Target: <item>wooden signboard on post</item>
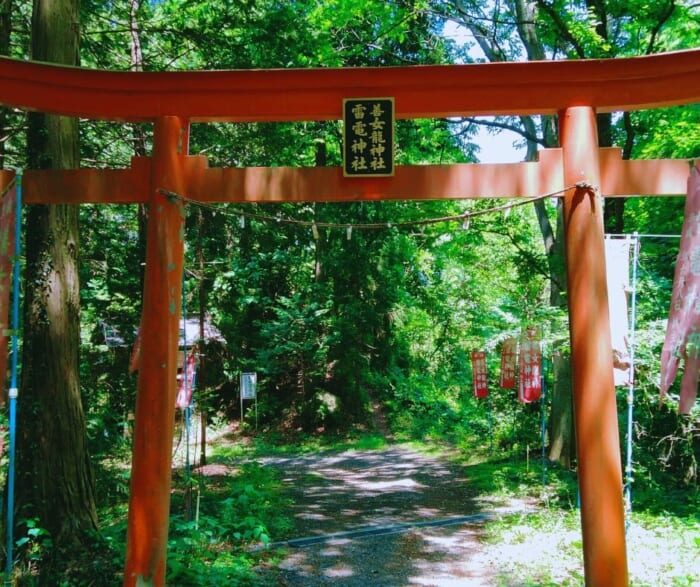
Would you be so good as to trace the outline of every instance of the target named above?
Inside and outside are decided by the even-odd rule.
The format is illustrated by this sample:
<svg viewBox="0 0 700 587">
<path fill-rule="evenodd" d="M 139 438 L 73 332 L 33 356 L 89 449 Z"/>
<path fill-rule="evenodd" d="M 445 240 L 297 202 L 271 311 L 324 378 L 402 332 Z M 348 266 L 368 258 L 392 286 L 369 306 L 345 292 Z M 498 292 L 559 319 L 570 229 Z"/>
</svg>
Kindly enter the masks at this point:
<svg viewBox="0 0 700 587">
<path fill-rule="evenodd" d="M 241 413 L 241 424 L 243 421 L 243 400 L 254 400 L 255 406 L 256 429 L 257 431 L 257 373 L 253 372 L 248 372 L 240 374 L 240 391 Z"/>
</svg>

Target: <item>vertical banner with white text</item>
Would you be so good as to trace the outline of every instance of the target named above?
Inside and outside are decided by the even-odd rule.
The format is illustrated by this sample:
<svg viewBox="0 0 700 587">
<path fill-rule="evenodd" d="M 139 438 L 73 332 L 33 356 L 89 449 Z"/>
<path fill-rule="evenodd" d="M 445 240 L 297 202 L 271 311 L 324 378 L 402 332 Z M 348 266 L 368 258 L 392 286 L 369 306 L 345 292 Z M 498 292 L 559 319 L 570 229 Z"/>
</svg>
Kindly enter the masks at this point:
<svg viewBox="0 0 700 587">
<path fill-rule="evenodd" d="M 472 361 L 472 376 L 474 397 L 479 398 L 479 399 L 488 397 L 487 369 L 486 362 L 486 354 L 482 351 L 472 351 L 471 355 Z"/>
<path fill-rule="evenodd" d="M 509 338 L 503 341 L 501 353 L 501 360 L 500 383 L 501 388 L 506 389 L 514 389 L 516 378 L 517 342 L 517 338 Z"/>
<path fill-rule="evenodd" d="M 541 395 L 541 353 L 539 328 L 531 327 L 526 330 L 521 339 L 520 344 L 519 382 L 518 395 L 518 400 L 524 403 L 530 403 L 538 400 Z"/>
<path fill-rule="evenodd" d="M 614 379 L 616 386 L 622 386 L 629 385 L 631 377 L 631 368 L 629 342 L 629 325 L 627 296 L 630 287 L 629 270 L 629 255 L 632 242 L 630 239 L 616 239 L 606 238 L 605 243 L 606 272 L 611 340 L 613 355 Z"/>
</svg>

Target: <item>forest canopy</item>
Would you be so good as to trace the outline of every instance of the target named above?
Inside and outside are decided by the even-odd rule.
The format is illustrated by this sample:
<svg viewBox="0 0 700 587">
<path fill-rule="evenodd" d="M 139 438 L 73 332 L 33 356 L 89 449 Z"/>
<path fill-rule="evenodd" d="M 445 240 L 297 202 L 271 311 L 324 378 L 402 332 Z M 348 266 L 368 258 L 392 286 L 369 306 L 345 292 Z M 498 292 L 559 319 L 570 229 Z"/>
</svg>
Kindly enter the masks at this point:
<svg viewBox="0 0 700 587">
<path fill-rule="evenodd" d="M 311 435 L 345 434 L 375 426 L 380 413 L 396 437 L 447 440 L 466 450 L 477 447 L 515 451 L 547 441 L 549 458 L 566 467 L 576 466 L 567 360 L 569 350 L 561 200 L 553 196 L 523 207 L 492 200 L 187 205 L 183 314 L 200 318 L 217 329 L 215 340 L 201 340 L 195 403 L 211 424 L 239 417 L 238 375 L 257 372 L 259 426 L 269 434 L 286 440 Z M 120 71 L 151 71 L 381 66 L 637 56 L 698 47 L 700 8 L 691 1 L 435 0 L 352 1 L 344 0 L 112 0 L 60 1 L 75 10 L 75 47 L 62 45 L 76 66 Z M 74 428 L 86 441 L 85 454 L 74 458 L 96 462 L 126 447 L 137 385 L 128 365 L 140 320 L 148 211 L 141 205 L 82 206 L 74 212 L 77 274 L 74 308 L 80 327 L 75 337 L 73 402 L 85 413 Z M 634 330 L 637 414 L 633 438 L 640 446 L 634 466 L 641 477 L 669 474 L 676 483 L 698 483 L 699 408 L 682 418 L 675 411 L 678 383 L 667 402 L 658 406 L 658 372 L 683 213 L 683 198 L 619 198 L 605 202 L 606 233 L 637 236 Z M 293 123 L 192 124 L 189 153 L 205 155 L 211 167 L 342 165 L 340 120 Z M 538 150 L 558 145 L 557 121 L 551 116 L 399 120 L 395 127 L 396 165 L 479 162 L 484 144 L 506 130 L 524 159 L 535 160 Z M 700 104 L 679 107 L 598 115 L 600 146 L 619 146 L 625 159 L 700 157 Z M 124 168 L 153 149 L 152 125 L 74 120 L 75 162 L 79 167 Z M 539 406 L 518 404 L 513 391 L 500 389 L 498 378 L 502 343 L 535 326 L 541 334 L 547 420 L 546 441 L 540 427 Z M 54 52 L 40 53 L 38 1 L 3 0 L 0 15 L 0 53 L 19 59 L 57 60 Z M 19 110 L 1 109 L 0 165 L 6 169 L 47 164 L 39 119 Z M 92 532 L 97 524 L 94 508 L 88 506 L 80 528 L 65 528 L 50 495 L 44 512 L 35 512 L 54 534 Z M 485 351 L 491 392 L 489 406 L 472 398 L 472 351 Z M 25 422 L 36 416 L 31 390 L 41 386 L 27 376 Z M 40 274 L 41 250 L 26 261 L 27 278 Z M 52 475 L 32 468 L 23 482 L 25 489 Z M 39 357 L 46 349 L 28 335 L 24 347 Z M 36 235 L 35 226 L 37 210 L 24 219 L 27 236 Z M 478 212 L 469 222 L 431 220 L 463 216 Z M 620 421 L 625 421 L 626 397 L 619 391 Z M 50 464 L 54 445 L 37 452 Z M 28 328 L 37 318 L 28 308 L 23 319 Z M 93 472 L 79 473 L 91 488 Z"/>
</svg>

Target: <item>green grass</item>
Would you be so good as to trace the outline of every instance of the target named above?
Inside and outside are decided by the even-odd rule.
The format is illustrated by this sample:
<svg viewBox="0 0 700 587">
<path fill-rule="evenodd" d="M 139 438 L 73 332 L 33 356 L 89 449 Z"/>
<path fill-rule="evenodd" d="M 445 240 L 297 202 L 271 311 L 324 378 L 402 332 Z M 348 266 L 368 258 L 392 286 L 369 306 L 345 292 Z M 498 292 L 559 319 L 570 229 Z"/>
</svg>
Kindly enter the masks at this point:
<svg viewBox="0 0 700 587">
<path fill-rule="evenodd" d="M 570 472 L 549 465 L 547 472 L 547 485 L 542 486 L 542 465 L 522 458 L 510 458 L 467 465 L 466 470 L 471 484 L 478 493 L 496 502 L 517 499 L 536 505 L 536 510 L 530 513 L 506 515 L 485 524 L 484 548 L 491 549 L 501 571 L 500 585 L 576 586 L 584 585 L 582 541 L 575 475 Z M 689 487 L 668 488 L 661 485 L 650 485 L 640 492 L 639 503 L 634 503 L 627 530 L 627 550 L 630 584 L 636 587 L 681 586 L 700 586 L 700 512 L 697 488 Z"/>
<path fill-rule="evenodd" d="M 261 434 L 247 439 L 222 438 L 209 452 L 209 464 L 226 466 L 225 474 L 202 477 L 193 474 L 189 482 L 193 505 L 186 516 L 185 495 L 188 485 L 181 470 L 174 473 L 168 553 L 167 583 L 183 587 L 202 585 L 260 586 L 257 566 L 275 567 L 279 553 L 264 546 L 291 536 L 290 503 L 276 468 L 257 465 L 259 457 L 305 455 L 323 451 L 380 450 L 388 444 L 382 435 L 360 431 L 349 434 L 323 437 L 304 436 L 292 445 L 279 436 Z M 515 452 L 495 458 L 482 446 L 471 450 L 442 441 L 409 443 L 413 449 L 446 455 L 464 470 L 475 499 L 488 511 L 508 502 L 522 505 L 524 513 L 505 515 L 484 524 L 482 551 L 499 571 L 498 585 L 583 586 L 582 545 L 575 474 L 548 463 L 543 486 L 543 469 L 538 454 L 525 455 Z M 635 488 L 635 500 L 628 533 L 628 554 L 631 584 L 636 587 L 657 586 L 697 587 L 700 583 L 700 495 L 697 488 L 670 486 L 662 477 L 650 478 L 639 475 Z M 92 548 L 80 555 L 63 570 L 53 584 L 78 587 L 96 584 L 108 577 L 119 577 L 124 567 L 128 468 L 112 461 L 100 470 L 99 484 L 105 496 L 99 513 L 101 528 Z M 29 577 L 21 585 L 33 585 Z"/>
<path fill-rule="evenodd" d="M 544 471 L 538 452 L 527 454 L 513 452 L 496 459 L 483 446 L 472 451 L 454 447 L 442 440 L 430 442 L 416 441 L 409 442 L 412 448 L 430 453 L 445 453 L 464 469 L 477 499 L 483 499 L 485 510 L 514 499 L 533 507 L 535 511 L 502 517 L 486 523 L 483 545 L 502 566 L 501 585 L 584 586 L 582 543 L 576 474 L 548 462 Z M 636 488 L 637 498 L 628 531 L 628 557 L 631 585 L 636 587 L 675 586 L 698 586 L 700 551 L 700 501 L 697 490 L 690 487 L 673 487 L 663 481 L 649 482 L 640 479 Z M 382 449 L 387 442 L 375 433 L 325 438 L 304 437 L 295 445 L 280 443 L 275 439 L 258 438 L 247 449 L 247 458 L 275 454 L 288 455 L 354 449 Z M 234 453 L 219 453 L 221 457 L 241 455 L 238 448 Z"/>
<path fill-rule="evenodd" d="M 311 454 L 323 451 L 366 450 L 379 450 L 387 445 L 387 439 L 379 433 L 360 430 L 355 430 L 343 434 L 311 435 L 299 433 L 293 440 L 277 434 L 262 434 L 254 436 L 248 444 L 227 444 L 215 447 L 211 451 L 212 459 L 229 459 L 242 457 L 255 458 L 267 456 L 282 456 L 292 454 Z"/>
<path fill-rule="evenodd" d="M 490 548 L 499 559 L 502 585 L 584 585 L 582 542 L 578 510 L 563 511 L 557 508 L 539 510 L 529 515 L 510 515 L 486 524 L 485 548 Z M 700 586 L 700 526 L 676 518 L 632 514 L 627 536 L 627 550 L 630 584 L 636 587 L 656 587 L 669 585 Z"/>
</svg>

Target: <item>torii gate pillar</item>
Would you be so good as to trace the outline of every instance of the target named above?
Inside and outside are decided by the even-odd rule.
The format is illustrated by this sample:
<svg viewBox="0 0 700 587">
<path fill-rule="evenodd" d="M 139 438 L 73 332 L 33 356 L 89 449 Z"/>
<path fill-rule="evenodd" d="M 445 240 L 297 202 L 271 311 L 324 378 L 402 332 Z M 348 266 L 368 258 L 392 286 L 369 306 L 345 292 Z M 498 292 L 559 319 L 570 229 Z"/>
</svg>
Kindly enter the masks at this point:
<svg viewBox="0 0 700 587">
<path fill-rule="evenodd" d="M 173 201 L 164 195 L 163 190 L 185 193 L 185 161 L 188 145 L 188 123 L 177 117 L 163 117 L 155 121 L 149 202 L 145 276 L 140 336 L 140 357 L 130 492 L 124 586 L 165 586 L 166 554 L 170 501 L 172 451 L 175 409 L 177 358 L 184 249 L 184 213 L 181 201 Z"/>
<path fill-rule="evenodd" d="M 569 186 L 584 181 L 586 185 L 566 194 L 564 202 L 567 286 L 570 325 L 575 427 L 577 442 L 585 580 L 587 586 L 615 587 L 628 585 L 620 452 L 606 281 L 603 216 L 603 199 L 600 193 L 600 171 L 595 110 L 590 107 L 571 107 L 559 114 L 560 138 L 563 151 L 564 183 Z"/>
</svg>

